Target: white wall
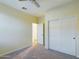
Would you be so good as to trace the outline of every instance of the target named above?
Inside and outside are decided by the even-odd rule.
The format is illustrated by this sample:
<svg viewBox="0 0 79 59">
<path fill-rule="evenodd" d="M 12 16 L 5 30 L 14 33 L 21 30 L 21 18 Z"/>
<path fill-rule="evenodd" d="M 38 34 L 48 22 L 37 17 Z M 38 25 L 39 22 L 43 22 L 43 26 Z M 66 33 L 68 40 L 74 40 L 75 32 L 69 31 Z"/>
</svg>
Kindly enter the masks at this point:
<svg viewBox="0 0 79 59">
<path fill-rule="evenodd" d="M 76 30 L 77 28 L 77 33 L 79 34 L 79 0 L 75 0 L 74 2 L 70 3 L 69 3 L 66 5 L 64 5 L 54 8 L 47 12 L 46 17 L 45 15 L 46 20 L 58 19 L 61 18 L 71 16 L 75 16 L 77 19 L 77 25 Z M 77 55 L 79 58 L 79 36 L 78 34 L 77 36 L 77 40 L 76 38 L 77 42 L 76 40 L 77 44 Z M 46 22 L 46 30 L 47 28 L 47 20 Z M 48 37 L 45 38 L 47 39 Z M 45 34 L 47 35 L 47 33 Z M 47 41 L 46 40 L 46 42 L 47 42 Z M 47 46 L 47 43 L 46 44 Z"/>
<path fill-rule="evenodd" d="M 26 47 L 31 45 L 32 43 L 32 23 L 37 23 L 37 18 L 28 14 L 26 14 L 20 11 L 10 7 L 3 4 L 0 4 L 0 56 L 12 51 L 16 50 L 17 49 Z"/>
<path fill-rule="evenodd" d="M 38 32 L 37 33 L 38 43 L 43 45 L 43 24 L 38 24 L 37 30 Z"/>
</svg>

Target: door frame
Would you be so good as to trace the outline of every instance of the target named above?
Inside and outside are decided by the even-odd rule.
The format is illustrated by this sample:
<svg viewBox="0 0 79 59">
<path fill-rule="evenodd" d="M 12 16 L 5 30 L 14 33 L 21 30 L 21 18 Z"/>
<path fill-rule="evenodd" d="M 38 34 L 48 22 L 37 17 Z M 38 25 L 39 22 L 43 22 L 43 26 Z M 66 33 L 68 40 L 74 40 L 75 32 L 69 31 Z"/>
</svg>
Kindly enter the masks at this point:
<svg viewBox="0 0 79 59">
<path fill-rule="evenodd" d="M 58 19 L 46 20 L 45 29 L 45 47 L 46 49 L 50 49 L 49 46 L 49 22 L 51 21 L 55 21 L 65 19 L 69 18 L 67 19 L 71 18 L 69 19 L 74 18 L 76 20 L 78 19 L 74 16 L 68 16 L 66 17 L 60 18 Z M 76 47 L 75 45 L 75 52 L 77 58 L 77 39 L 76 39 L 75 43 Z M 76 31 L 76 33 L 77 33 L 77 32 Z"/>
</svg>

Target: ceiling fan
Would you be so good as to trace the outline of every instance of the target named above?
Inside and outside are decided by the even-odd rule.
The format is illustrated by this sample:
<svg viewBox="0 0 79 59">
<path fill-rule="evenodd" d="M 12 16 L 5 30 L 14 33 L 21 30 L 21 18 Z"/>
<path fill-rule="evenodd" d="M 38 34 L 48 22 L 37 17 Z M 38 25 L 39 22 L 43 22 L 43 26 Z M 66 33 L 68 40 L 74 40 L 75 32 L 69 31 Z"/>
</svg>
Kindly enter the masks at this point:
<svg viewBox="0 0 79 59">
<path fill-rule="evenodd" d="M 39 3 L 35 0 L 18 0 L 21 1 L 29 1 L 36 5 L 39 9 L 40 6 Z"/>
</svg>

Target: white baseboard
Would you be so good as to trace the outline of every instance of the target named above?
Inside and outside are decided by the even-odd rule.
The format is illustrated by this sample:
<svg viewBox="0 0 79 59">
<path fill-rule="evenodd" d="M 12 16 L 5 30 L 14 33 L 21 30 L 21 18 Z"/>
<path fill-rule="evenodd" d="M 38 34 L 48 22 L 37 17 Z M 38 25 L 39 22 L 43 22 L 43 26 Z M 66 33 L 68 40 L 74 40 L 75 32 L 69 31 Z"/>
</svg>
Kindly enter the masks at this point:
<svg viewBox="0 0 79 59">
<path fill-rule="evenodd" d="M 11 51 L 6 52 L 2 54 L 0 54 L 0 57 L 6 57 L 4 55 L 17 51 L 27 47 L 28 47 L 30 46 L 27 46 L 23 47 L 11 50 Z"/>
</svg>

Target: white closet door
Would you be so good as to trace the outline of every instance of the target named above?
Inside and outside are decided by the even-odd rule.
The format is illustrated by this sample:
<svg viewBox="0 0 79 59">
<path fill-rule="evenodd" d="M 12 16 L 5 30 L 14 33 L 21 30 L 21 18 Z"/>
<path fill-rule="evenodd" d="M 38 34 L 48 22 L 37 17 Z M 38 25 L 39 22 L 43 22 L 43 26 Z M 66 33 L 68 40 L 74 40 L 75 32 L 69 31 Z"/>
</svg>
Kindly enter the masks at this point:
<svg viewBox="0 0 79 59">
<path fill-rule="evenodd" d="M 65 19 L 57 20 L 53 21 L 49 21 L 49 49 L 51 49 L 61 52 L 72 55 L 76 56 L 75 55 L 75 40 L 76 42 L 75 31 L 76 31 L 75 28 L 75 21 L 77 21 L 73 18 L 71 18 L 67 19 L 69 18 Z"/>
</svg>

